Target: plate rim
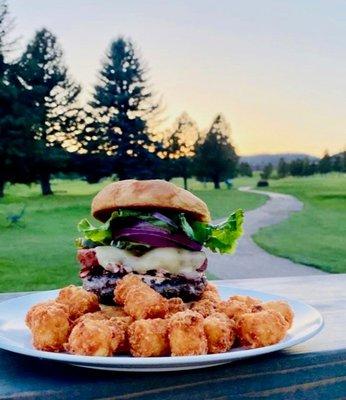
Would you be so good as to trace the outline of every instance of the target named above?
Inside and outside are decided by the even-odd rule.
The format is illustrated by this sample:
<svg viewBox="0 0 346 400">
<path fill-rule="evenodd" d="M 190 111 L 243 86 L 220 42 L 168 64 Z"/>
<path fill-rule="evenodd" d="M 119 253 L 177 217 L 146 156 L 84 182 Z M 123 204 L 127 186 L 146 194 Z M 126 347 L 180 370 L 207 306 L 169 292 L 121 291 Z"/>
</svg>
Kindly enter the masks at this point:
<svg viewBox="0 0 346 400">
<path fill-rule="evenodd" d="M 9 339 L 3 336 L 0 330 L 0 348 L 15 353 L 37 358 L 61 362 L 83 366 L 91 366 L 122 368 L 163 368 L 184 367 L 202 365 L 208 366 L 210 364 L 225 363 L 270 353 L 292 347 L 308 340 L 319 333 L 324 328 L 324 320 L 322 314 L 314 307 L 304 302 L 288 297 L 250 289 L 238 288 L 240 287 L 214 282 L 218 288 L 224 288 L 247 293 L 254 296 L 269 296 L 274 299 L 280 299 L 302 306 L 306 309 L 315 314 L 313 326 L 306 328 L 307 332 L 298 337 L 293 337 L 273 345 L 252 349 L 236 349 L 223 353 L 189 356 L 144 357 L 119 356 L 107 357 L 76 355 L 43 351 L 32 348 L 21 347 L 9 343 Z M 40 291 L 6 300 L 0 303 L 0 308 L 24 298 L 33 297 L 41 294 L 54 295 L 61 289 L 54 290 Z"/>
</svg>

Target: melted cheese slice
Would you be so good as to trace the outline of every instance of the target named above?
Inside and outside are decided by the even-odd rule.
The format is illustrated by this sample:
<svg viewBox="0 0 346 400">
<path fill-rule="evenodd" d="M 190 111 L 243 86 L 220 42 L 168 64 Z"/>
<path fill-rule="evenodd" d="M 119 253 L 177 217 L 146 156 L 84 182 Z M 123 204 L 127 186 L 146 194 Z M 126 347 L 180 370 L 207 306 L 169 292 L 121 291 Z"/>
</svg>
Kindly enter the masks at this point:
<svg viewBox="0 0 346 400">
<path fill-rule="evenodd" d="M 183 274 L 194 272 L 204 263 L 206 256 L 204 252 L 198 251 L 193 251 L 177 248 L 158 248 L 151 250 L 139 257 L 135 256 L 128 251 L 111 246 L 100 246 L 95 248 L 96 256 L 99 263 L 103 268 L 114 273 L 120 265 L 130 270 L 143 274 L 150 270 L 164 270 L 174 275 Z"/>
</svg>

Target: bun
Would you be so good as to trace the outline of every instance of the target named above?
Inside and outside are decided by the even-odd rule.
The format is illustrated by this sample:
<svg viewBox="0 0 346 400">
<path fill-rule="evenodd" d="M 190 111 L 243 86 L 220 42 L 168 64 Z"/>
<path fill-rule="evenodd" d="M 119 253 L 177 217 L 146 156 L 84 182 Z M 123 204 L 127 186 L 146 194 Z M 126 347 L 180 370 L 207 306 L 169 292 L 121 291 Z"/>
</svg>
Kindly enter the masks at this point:
<svg viewBox="0 0 346 400">
<path fill-rule="evenodd" d="M 101 190 L 94 198 L 92 202 L 92 215 L 97 219 L 104 222 L 108 219 L 113 211 L 121 208 L 166 210 L 186 213 L 195 219 L 201 221 L 206 222 L 210 222 L 210 214 L 207 205 L 200 199 L 190 192 L 164 180 L 122 180 L 108 185 Z"/>
</svg>

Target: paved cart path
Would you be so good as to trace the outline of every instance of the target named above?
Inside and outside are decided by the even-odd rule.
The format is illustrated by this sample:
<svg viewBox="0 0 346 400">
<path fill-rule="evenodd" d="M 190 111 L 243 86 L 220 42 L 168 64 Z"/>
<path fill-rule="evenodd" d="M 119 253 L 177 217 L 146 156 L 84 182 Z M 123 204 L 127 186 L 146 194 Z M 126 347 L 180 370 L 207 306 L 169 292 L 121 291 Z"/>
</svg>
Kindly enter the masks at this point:
<svg viewBox="0 0 346 400">
<path fill-rule="evenodd" d="M 221 279 L 233 279 L 274 277 L 326 274 L 326 273 L 318 269 L 293 262 L 287 259 L 272 255 L 267 252 L 255 244 L 251 237 L 255 233 L 261 228 L 276 224 L 286 219 L 294 212 L 302 211 L 303 203 L 294 197 L 290 195 L 254 190 L 247 187 L 243 187 L 238 190 L 265 195 L 269 198 L 266 203 L 257 209 L 245 212 L 244 233 L 238 244 L 239 245 L 234 255 L 221 255 L 208 252 L 209 265 L 208 270 Z"/>
</svg>

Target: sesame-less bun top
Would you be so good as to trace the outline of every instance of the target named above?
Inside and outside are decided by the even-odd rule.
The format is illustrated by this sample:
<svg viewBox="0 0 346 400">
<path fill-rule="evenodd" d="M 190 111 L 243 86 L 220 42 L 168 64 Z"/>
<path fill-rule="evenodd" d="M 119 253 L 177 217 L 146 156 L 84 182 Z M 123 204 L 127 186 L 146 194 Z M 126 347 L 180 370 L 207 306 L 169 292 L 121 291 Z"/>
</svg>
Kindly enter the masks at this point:
<svg viewBox="0 0 346 400">
<path fill-rule="evenodd" d="M 197 220 L 205 222 L 210 222 L 210 214 L 206 204 L 200 199 L 188 191 L 164 180 L 124 180 L 112 183 L 103 188 L 94 198 L 92 202 L 92 215 L 97 219 L 104 222 L 108 219 L 113 211 L 123 208 L 132 209 L 157 210 L 163 210 L 181 212 L 185 213 Z"/>
</svg>

